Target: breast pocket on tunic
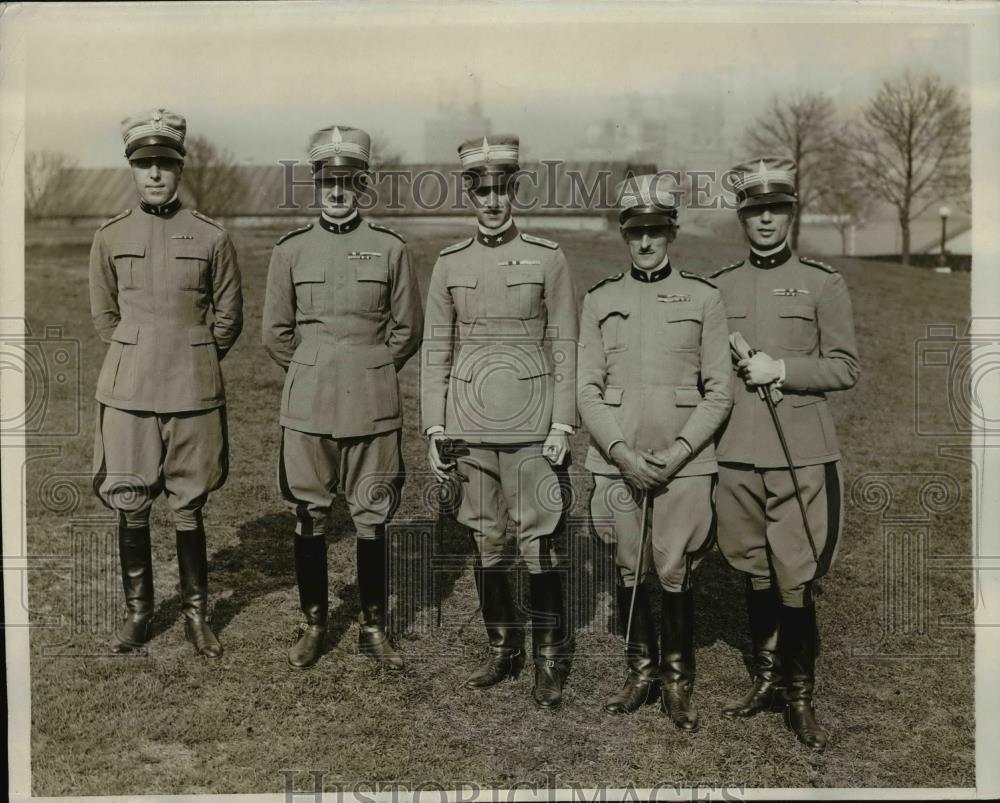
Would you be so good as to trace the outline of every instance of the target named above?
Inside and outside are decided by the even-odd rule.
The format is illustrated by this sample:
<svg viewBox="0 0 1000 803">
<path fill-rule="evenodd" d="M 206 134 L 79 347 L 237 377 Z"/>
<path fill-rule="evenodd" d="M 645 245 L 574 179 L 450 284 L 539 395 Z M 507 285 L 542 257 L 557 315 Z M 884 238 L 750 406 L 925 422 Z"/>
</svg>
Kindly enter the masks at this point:
<svg viewBox="0 0 1000 803">
<path fill-rule="evenodd" d="M 465 323 L 472 323 L 478 315 L 477 289 L 478 283 L 478 277 L 470 275 L 456 275 L 448 277 L 447 286 L 452 298 L 458 320 Z"/>
<path fill-rule="evenodd" d="M 387 263 L 375 261 L 358 264 L 355 269 L 355 276 L 357 284 L 359 307 L 362 311 L 375 312 L 385 309 L 388 303 L 389 273 Z"/>
<path fill-rule="evenodd" d="M 693 304 L 681 303 L 670 303 L 664 311 L 665 348 L 671 351 L 696 351 L 700 348 L 703 314 L 701 308 Z"/>
<path fill-rule="evenodd" d="M 812 305 L 799 303 L 786 303 L 778 307 L 779 326 L 777 334 L 780 342 L 785 348 L 794 351 L 812 351 L 818 343 L 818 334 L 815 317 L 815 310 Z"/>
<path fill-rule="evenodd" d="M 297 264 L 292 267 L 292 278 L 298 311 L 302 314 L 308 316 L 316 315 L 326 302 L 326 271 L 322 265 L 310 264 Z"/>
<path fill-rule="evenodd" d="M 146 262 L 145 257 L 145 245 L 141 243 L 134 243 L 122 242 L 114 245 L 112 253 L 119 289 L 138 289 L 145 285 Z"/>
<path fill-rule="evenodd" d="M 192 242 L 181 241 L 174 243 L 171 247 L 172 258 L 170 268 L 175 277 L 176 286 L 186 290 L 199 290 L 206 289 L 210 286 L 209 267 L 209 252 L 207 246 Z"/>
<path fill-rule="evenodd" d="M 739 331 L 740 326 L 743 324 L 747 316 L 747 311 L 746 307 L 740 306 L 732 306 L 726 305 L 726 316 L 731 331 Z"/>
<path fill-rule="evenodd" d="M 532 319 L 539 316 L 541 309 L 544 287 L 544 273 L 542 267 L 510 267 L 505 277 L 507 291 L 507 301 L 508 311 L 511 316 L 522 319 Z"/>
<path fill-rule="evenodd" d="M 626 332 L 627 320 L 630 314 L 630 310 L 621 308 L 615 308 L 602 311 L 598 323 L 601 334 L 604 353 L 622 352 L 628 349 L 628 342 Z"/>
</svg>

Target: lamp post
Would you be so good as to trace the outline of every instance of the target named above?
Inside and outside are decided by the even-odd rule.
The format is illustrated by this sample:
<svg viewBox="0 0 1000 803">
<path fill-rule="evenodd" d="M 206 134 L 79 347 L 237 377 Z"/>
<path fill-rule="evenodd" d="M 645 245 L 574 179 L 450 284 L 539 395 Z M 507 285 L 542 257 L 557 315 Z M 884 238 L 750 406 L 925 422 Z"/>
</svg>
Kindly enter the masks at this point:
<svg viewBox="0 0 1000 803">
<path fill-rule="evenodd" d="M 947 229 L 947 221 L 950 214 L 950 207 L 943 205 L 938 209 L 941 220 L 941 234 L 940 251 L 937 270 L 939 272 L 952 272 L 948 263 L 946 251 Z"/>
</svg>

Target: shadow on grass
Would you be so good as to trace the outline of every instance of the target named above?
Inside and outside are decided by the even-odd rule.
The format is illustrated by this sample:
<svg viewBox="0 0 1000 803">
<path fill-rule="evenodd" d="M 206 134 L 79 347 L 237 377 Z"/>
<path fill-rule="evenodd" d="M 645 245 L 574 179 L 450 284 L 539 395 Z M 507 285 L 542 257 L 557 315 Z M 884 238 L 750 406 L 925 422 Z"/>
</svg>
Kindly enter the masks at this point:
<svg viewBox="0 0 1000 803">
<path fill-rule="evenodd" d="M 474 549 L 469 531 L 457 522 L 452 515 L 442 515 L 425 530 L 412 536 L 394 537 L 391 542 L 392 572 L 389 589 L 396 601 L 390 612 L 390 630 L 394 637 L 418 635 L 441 626 L 440 608 L 455 592 L 455 584 L 467 569 Z"/>
<path fill-rule="evenodd" d="M 695 621 L 694 640 L 696 648 L 710 647 L 719 641 L 744 653 L 744 657 L 748 662 L 751 646 L 744 597 L 742 576 L 730 568 L 720 553 L 713 548 L 704 558 L 693 574 L 693 586 L 695 598 Z M 661 613 L 660 586 L 652 573 L 647 573 L 644 583 L 651 605 L 657 632 Z M 607 630 L 620 639 L 624 640 L 625 624 L 613 609 Z M 608 548 L 610 562 L 614 560 L 613 548 Z M 614 593 L 614 588 L 610 586 L 609 591 Z"/>
<path fill-rule="evenodd" d="M 295 587 L 296 582 L 293 552 L 295 517 L 290 513 L 265 515 L 243 523 L 237 531 L 237 543 L 220 550 L 210 557 L 208 571 L 210 593 L 223 589 L 231 592 L 229 596 L 219 599 L 211 610 L 211 621 L 214 632 L 220 636 L 233 619 L 261 598 L 277 591 Z M 336 644 L 357 617 L 360 607 L 356 583 L 335 590 L 344 603 L 331 609 L 328 627 L 328 644 Z M 182 614 L 182 600 L 177 593 L 158 604 L 153 620 L 151 638 L 156 637 L 172 626 Z M 332 544 L 346 538 L 354 539 L 354 528 L 346 512 L 335 509 L 331 515 Z"/>
<path fill-rule="evenodd" d="M 713 548 L 704 558 L 694 573 L 695 613 L 695 647 L 706 647 L 720 641 L 747 654 L 751 648 L 744 593 L 744 581 L 742 575 L 728 565 L 718 549 Z"/>
<path fill-rule="evenodd" d="M 456 583 L 470 567 L 475 549 L 467 530 L 449 516 L 443 516 L 425 539 L 394 539 L 392 550 L 394 569 L 389 588 L 396 601 L 391 608 L 391 630 L 394 636 L 421 635 L 424 628 L 436 629 L 438 607 L 454 595 Z M 217 601 L 212 612 L 212 627 L 221 636 L 232 620 L 258 600 L 274 592 L 296 587 L 293 550 L 295 519 L 289 512 L 258 517 L 239 526 L 237 543 L 216 552 L 209 561 L 209 589 L 230 591 L 230 595 Z M 707 647 L 719 640 L 747 655 L 750 648 L 741 576 L 727 565 L 716 549 L 707 554 L 695 572 L 696 647 Z M 604 561 L 613 566 L 613 549 L 594 539 L 584 549 L 586 561 L 572 549 L 558 551 L 567 557 L 567 573 L 563 577 L 564 594 L 575 634 L 593 630 L 623 634 L 624 624 L 616 624 L 613 608 L 609 620 L 597 623 L 599 593 L 614 595 L 613 584 L 608 585 L 599 564 Z M 343 602 L 331 608 L 327 641 L 328 647 L 338 644 L 361 612 L 356 582 L 332 590 Z M 526 636 L 526 646 L 530 645 L 531 621 L 527 571 L 511 554 L 511 582 Z M 157 606 L 152 625 L 152 638 L 173 626 L 182 615 L 182 601 L 176 593 Z M 355 535 L 348 514 L 335 508 L 332 514 L 332 543 Z M 654 604 L 654 618 L 660 615 L 655 581 L 649 587 Z M 470 626 L 478 627 L 478 613 L 469 619 Z"/>
</svg>

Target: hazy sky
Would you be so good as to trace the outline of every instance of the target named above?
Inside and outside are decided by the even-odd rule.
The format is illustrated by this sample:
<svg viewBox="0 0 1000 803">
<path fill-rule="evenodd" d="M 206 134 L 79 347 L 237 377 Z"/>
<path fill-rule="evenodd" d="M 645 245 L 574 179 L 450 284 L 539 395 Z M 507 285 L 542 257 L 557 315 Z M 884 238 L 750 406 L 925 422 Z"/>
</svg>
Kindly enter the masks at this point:
<svg viewBox="0 0 1000 803">
<path fill-rule="evenodd" d="M 262 4 L 35 6 L 21 12 L 36 17 L 27 37 L 27 144 L 30 149 L 53 148 L 70 152 L 82 166 L 122 164 L 119 121 L 129 113 L 162 105 L 186 115 L 190 132 L 205 133 L 245 160 L 263 163 L 302 157 L 309 132 L 336 121 L 384 131 L 406 158 L 423 158 L 423 122 L 446 106 L 465 106 L 478 79 L 483 107 L 495 130 L 515 130 L 536 157 L 549 158 L 581 140 L 585 126 L 614 112 L 616 100 L 629 93 L 669 96 L 683 89 L 725 94 L 728 120 L 743 125 L 775 93 L 803 89 L 828 91 L 846 112 L 870 96 L 880 81 L 908 69 L 932 69 L 967 89 L 969 58 L 966 28 L 960 25 L 775 23 L 762 18 L 740 24 L 691 23 L 672 6 L 650 3 L 583 14 L 570 6 L 452 5 L 440 6 L 276 5 Z"/>
</svg>

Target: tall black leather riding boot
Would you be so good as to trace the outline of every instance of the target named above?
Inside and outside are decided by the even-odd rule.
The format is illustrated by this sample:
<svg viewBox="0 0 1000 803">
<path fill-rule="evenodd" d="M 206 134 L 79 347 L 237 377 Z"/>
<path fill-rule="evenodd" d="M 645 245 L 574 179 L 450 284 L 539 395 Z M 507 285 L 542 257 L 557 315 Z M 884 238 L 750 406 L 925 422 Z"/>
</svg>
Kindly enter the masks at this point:
<svg viewBox="0 0 1000 803">
<path fill-rule="evenodd" d="M 495 685 L 509 677 L 517 677 L 524 665 L 523 634 L 509 585 L 507 570 L 501 567 L 486 567 L 476 566 L 475 573 L 483 617 L 489 643 L 489 655 L 483 663 L 464 683 L 467 688 L 481 689 Z"/>
<path fill-rule="evenodd" d="M 610 713 L 623 714 L 634 712 L 655 697 L 658 686 L 657 677 L 658 662 L 656 638 L 649 599 L 645 588 L 641 583 L 637 589 L 630 634 L 626 643 L 626 661 L 628 672 L 622 689 L 607 700 L 604 709 Z M 616 590 L 617 612 L 618 621 L 623 631 L 628 627 L 628 618 L 633 589 L 620 584 Z"/>
<path fill-rule="evenodd" d="M 689 732 L 695 732 L 699 726 L 698 715 L 692 700 L 695 671 L 695 660 L 693 642 L 694 616 L 693 591 L 689 589 L 682 592 L 662 591 L 661 642 L 660 673 L 661 677 L 661 699 L 662 709 L 679 729 Z"/>
<path fill-rule="evenodd" d="M 753 679 L 753 686 L 743 697 L 726 705 L 722 710 L 723 715 L 732 718 L 743 718 L 752 716 L 762 711 L 774 710 L 776 705 L 784 704 L 781 695 L 782 678 L 777 651 L 778 637 L 778 617 L 780 602 L 776 589 L 756 590 L 747 581 L 746 592 L 747 609 L 753 649 L 751 670 Z"/>
<path fill-rule="evenodd" d="M 384 535 L 373 539 L 357 538 L 357 578 L 358 592 L 361 605 L 359 640 L 359 652 L 368 656 L 384 667 L 397 671 L 404 669 L 404 660 L 387 634 L 387 581 L 388 565 L 387 540 Z"/>
<path fill-rule="evenodd" d="M 303 669 L 313 666 L 323 654 L 326 638 L 328 615 L 328 581 L 327 544 L 325 535 L 306 537 L 296 534 L 294 544 L 295 569 L 301 609 L 306 618 L 306 628 L 288 652 L 288 662 L 293 667 Z"/>
<path fill-rule="evenodd" d="M 535 671 L 533 698 L 538 707 L 549 709 L 560 706 L 569 648 L 569 627 L 562 594 L 561 573 L 553 571 L 534 574 L 529 574 L 530 594 L 532 613 L 532 640 Z"/>
<path fill-rule="evenodd" d="M 202 525 L 193 530 L 176 530 L 176 545 L 179 569 L 181 593 L 185 623 L 185 636 L 194 646 L 196 652 L 207 657 L 218 658 L 223 652 L 221 645 L 210 628 L 207 619 L 208 586 L 207 575 L 207 550 L 205 533 Z"/>
<path fill-rule="evenodd" d="M 148 525 L 140 527 L 127 527 L 123 520 L 118 527 L 118 537 L 121 574 L 127 612 L 126 619 L 119 628 L 111 645 L 112 653 L 126 653 L 141 648 L 149 638 L 150 627 L 154 606 L 154 599 L 150 529 Z"/>
<path fill-rule="evenodd" d="M 779 651 L 785 670 L 785 686 L 784 691 L 786 724 L 795 732 L 799 741 L 813 750 L 822 751 L 828 742 L 829 734 L 817 721 L 813 705 L 813 696 L 815 680 L 815 660 L 817 652 L 817 631 L 815 607 L 812 603 L 798 609 L 781 604 L 779 616 Z"/>
</svg>

